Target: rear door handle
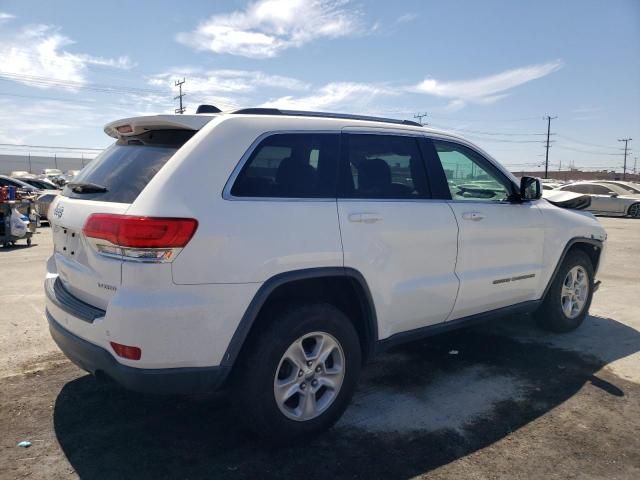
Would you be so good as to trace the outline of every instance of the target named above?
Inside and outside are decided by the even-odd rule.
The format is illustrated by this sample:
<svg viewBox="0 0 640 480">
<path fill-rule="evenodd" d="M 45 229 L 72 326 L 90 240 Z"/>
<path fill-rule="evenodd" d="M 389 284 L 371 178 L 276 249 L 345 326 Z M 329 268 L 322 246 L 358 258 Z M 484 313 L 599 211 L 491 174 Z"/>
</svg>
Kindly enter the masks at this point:
<svg viewBox="0 0 640 480">
<path fill-rule="evenodd" d="M 483 214 L 479 212 L 466 212 L 462 214 L 462 218 L 466 220 L 477 221 L 479 221 L 485 218 L 484 214 Z"/>
<path fill-rule="evenodd" d="M 382 218 L 379 214 L 375 213 L 353 213 L 348 216 L 349 222 L 360 223 L 374 223 L 382 220 Z"/>
</svg>

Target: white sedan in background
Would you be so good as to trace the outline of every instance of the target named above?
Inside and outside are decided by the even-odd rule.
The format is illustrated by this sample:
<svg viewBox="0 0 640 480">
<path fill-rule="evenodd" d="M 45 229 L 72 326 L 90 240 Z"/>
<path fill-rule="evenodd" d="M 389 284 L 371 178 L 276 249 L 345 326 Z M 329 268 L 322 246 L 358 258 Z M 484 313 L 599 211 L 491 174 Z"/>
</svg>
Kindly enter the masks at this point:
<svg viewBox="0 0 640 480">
<path fill-rule="evenodd" d="M 628 216 L 640 218 L 640 194 L 634 193 L 629 189 L 614 183 L 604 182 L 576 182 L 561 187 L 555 190 L 572 192 L 585 194 L 591 196 L 591 205 L 586 209 L 596 214 L 612 215 L 619 216 Z"/>
</svg>

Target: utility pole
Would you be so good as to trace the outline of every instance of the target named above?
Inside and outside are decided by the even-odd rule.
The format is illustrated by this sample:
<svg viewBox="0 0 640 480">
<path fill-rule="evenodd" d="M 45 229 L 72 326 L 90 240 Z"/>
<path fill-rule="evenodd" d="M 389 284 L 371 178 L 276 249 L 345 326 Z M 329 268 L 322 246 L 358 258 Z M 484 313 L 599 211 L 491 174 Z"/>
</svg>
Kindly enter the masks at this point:
<svg viewBox="0 0 640 480">
<path fill-rule="evenodd" d="M 623 182 L 626 178 L 626 164 L 627 158 L 628 142 L 632 140 L 632 138 L 626 138 L 624 139 L 618 139 L 619 142 L 625 142 L 624 153 L 623 175 Z"/>
<path fill-rule="evenodd" d="M 31 156 L 29 151 L 28 156 L 29 172 L 30 173 L 32 173 Z"/>
<path fill-rule="evenodd" d="M 58 169 L 57 158 L 57 153 L 54 153 L 54 160 L 55 168 Z"/>
<path fill-rule="evenodd" d="M 634 158 L 634 166 L 633 171 L 635 176 L 637 173 L 637 161 L 638 157 L 636 155 Z"/>
<path fill-rule="evenodd" d="M 417 119 L 419 124 L 420 123 L 423 127 L 424 126 L 429 124 L 425 122 L 424 123 L 422 119 L 428 116 L 427 112 L 423 112 L 425 113 L 419 113 L 415 115 L 414 116 L 413 118 Z"/>
<path fill-rule="evenodd" d="M 185 78 L 184 77 L 182 81 L 176 81 L 175 80 L 174 85 L 179 88 L 179 95 L 174 97 L 174 100 L 179 98 L 179 108 L 178 108 L 174 110 L 176 114 L 183 114 L 187 108 L 183 106 L 183 98 L 185 95 L 182 91 L 182 86 L 185 82 Z"/>
<path fill-rule="evenodd" d="M 551 120 L 559 118 L 557 116 L 557 115 L 552 117 L 548 115 L 545 118 L 547 119 L 548 123 L 547 137 L 546 144 L 545 166 L 545 179 L 548 178 L 549 153 L 550 141 L 550 128 Z"/>
<path fill-rule="evenodd" d="M 81 157 L 81 165 L 83 169 L 84 167 L 84 155 L 82 152 Z"/>
</svg>

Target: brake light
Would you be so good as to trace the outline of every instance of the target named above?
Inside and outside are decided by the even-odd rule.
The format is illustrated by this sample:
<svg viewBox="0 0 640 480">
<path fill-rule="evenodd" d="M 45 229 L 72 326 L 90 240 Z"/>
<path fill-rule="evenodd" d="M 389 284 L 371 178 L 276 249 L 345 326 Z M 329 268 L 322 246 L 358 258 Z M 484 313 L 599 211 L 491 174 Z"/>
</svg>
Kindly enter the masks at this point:
<svg viewBox="0 0 640 480">
<path fill-rule="evenodd" d="M 119 256 L 142 261 L 171 261 L 175 256 L 190 240 L 196 231 L 198 224 L 196 219 L 131 216 L 127 215 L 97 213 L 89 216 L 83 228 L 83 233 L 101 253 L 111 256 Z"/>
<path fill-rule="evenodd" d="M 124 134 L 133 133 L 133 127 L 132 129 L 131 125 L 121 125 L 123 126 L 116 127 L 116 129 L 120 134 Z"/>
<path fill-rule="evenodd" d="M 115 342 L 110 342 L 110 344 L 116 354 L 121 357 L 132 360 L 140 360 L 141 356 L 141 349 L 138 347 L 119 344 Z"/>
</svg>

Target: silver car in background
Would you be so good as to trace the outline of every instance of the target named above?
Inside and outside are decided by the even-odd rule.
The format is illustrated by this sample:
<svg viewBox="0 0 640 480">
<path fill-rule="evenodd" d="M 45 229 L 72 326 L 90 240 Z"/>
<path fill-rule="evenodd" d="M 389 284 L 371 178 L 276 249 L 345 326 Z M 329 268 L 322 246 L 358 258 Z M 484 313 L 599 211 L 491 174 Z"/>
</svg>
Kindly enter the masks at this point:
<svg viewBox="0 0 640 480">
<path fill-rule="evenodd" d="M 640 194 L 634 192 L 630 189 L 622 186 L 616 183 L 615 182 L 577 182 L 562 186 L 556 190 L 586 194 L 591 197 L 591 205 L 586 209 L 595 214 L 622 216 L 628 216 L 640 218 Z"/>
</svg>

